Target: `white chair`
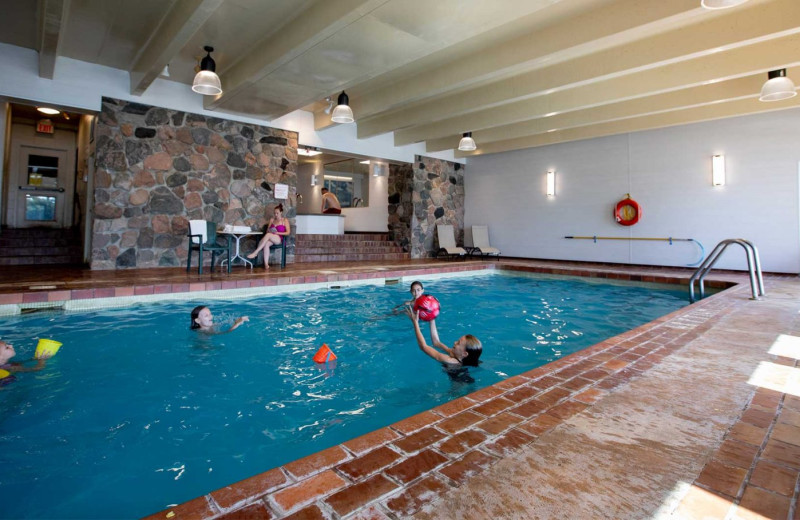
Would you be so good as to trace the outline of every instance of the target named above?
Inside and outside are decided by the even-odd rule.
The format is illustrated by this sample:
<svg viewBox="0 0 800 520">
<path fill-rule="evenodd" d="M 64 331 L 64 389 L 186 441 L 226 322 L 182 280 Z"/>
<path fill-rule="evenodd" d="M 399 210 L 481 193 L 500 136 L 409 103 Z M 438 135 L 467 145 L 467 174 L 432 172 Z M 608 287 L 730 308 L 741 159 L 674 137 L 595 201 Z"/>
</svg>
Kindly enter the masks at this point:
<svg viewBox="0 0 800 520">
<path fill-rule="evenodd" d="M 490 255 L 499 256 L 500 254 L 500 250 L 490 245 L 488 231 L 488 226 L 472 226 L 472 232 L 473 246 L 470 251 L 470 254 Z"/>
<path fill-rule="evenodd" d="M 466 250 L 456 245 L 453 227 L 452 225 L 437 225 L 437 233 L 439 244 L 439 248 L 436 255 L 437 257 L 443 254 L 450 256 L 458 256 L 462 257 L 466 255 Z"/>
</svg>

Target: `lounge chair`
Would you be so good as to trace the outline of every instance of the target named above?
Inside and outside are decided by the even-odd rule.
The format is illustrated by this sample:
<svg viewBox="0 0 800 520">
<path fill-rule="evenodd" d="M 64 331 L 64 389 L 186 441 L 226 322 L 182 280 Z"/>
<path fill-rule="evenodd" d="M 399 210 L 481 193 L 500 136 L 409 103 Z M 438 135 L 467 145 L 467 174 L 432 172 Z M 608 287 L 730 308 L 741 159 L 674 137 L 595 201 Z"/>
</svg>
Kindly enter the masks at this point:
<svg viewBox="0 0 800 520">
<path fill-rule="evenodd" d="M 456 245 L 453 227 L 452 225 L 437 225 L 437 231 L 439 246 L 436 256 L 446 255 L 451 257 L 455 256 L 462 257 L 466 255 L 466 250 Z"/>
<path fill-rule="evenodd" d="M 470 250 L 470 255 L 478 254 L 482 256 L 487 256 L 491 255 L 496 256 L 500 256 L 500 250 L 490 245 L 488 231 L 488 226 L 472 226 L 472 234 L 473 246 Z"/>
</svg>

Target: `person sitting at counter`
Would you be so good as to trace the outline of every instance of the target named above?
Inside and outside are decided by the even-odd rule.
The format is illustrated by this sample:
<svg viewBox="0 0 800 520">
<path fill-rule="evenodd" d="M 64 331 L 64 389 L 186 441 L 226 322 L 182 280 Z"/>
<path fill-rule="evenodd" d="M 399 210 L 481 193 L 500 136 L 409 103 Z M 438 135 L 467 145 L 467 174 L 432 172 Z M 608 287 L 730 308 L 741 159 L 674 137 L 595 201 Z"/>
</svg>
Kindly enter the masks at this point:
<svg viewBox="0 0 800 520">
<path fill-rule="evenodd" d="M 341 205 L 338 199 L 335 194 L 331 192 L 326 188 L 323 187 L 321 190 L 322 196 L 322 201 L 321 212 L 324 214 L 341 214 Z"/>
</svg>

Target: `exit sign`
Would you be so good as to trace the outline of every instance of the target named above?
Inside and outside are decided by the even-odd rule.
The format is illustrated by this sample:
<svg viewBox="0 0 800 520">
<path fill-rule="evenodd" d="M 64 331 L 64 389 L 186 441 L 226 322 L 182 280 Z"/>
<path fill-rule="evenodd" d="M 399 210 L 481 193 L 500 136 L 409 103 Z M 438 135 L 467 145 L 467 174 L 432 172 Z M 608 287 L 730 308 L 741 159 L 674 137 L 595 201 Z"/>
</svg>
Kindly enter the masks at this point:
<svg viewBox="0 0 800 520">
<path fill-rule="evenodd" d="M 40 133 L 53 134 L 54 132 L 54 125 L 50 119 L 38 120 L 36 128 L 36 132 Z"/>
</svg>

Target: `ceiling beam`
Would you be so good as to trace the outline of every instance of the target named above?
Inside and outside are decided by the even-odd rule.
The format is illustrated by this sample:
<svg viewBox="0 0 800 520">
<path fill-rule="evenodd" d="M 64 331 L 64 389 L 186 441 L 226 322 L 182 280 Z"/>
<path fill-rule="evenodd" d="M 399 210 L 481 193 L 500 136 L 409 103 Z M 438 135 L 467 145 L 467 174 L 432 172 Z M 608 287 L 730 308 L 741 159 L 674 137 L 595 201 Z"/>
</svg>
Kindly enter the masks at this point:
<svg viewBox="0 0 800 520">
<path fill-rule="evenodd" d="M 204 96 L 204 107 L 210 110 L 222 108 L 227 100 L 235 97 L 240 93 L 244 94 L 257 82 L 353 22 L 368 14 L 389 0 L 327 0 L 317 3 L 265 40 L 254 46 L 252 51 L 238 60 L 234 65 L 226 69 L 220 76 L 224 90 L 221 96 Z"/>
<path fill-rule="evenodd" d="M 48 79 L 53 79 L 56 59 L 58 57 L 69 12 L 70 0 L 40 0 L 39 5 L 38 47 L 39 57 L 39 76 Z"/>
<path fill-rule="evenodd" d="M 543 65 L 570 59 L 652 34 L 660 27 L 676 23 L 676 19 L 697 16 L 701 11 L 697 0 L 673 0 L 666 2 L 654 2 L 646 0 L 617 0 L 571 16 L 560 16 L 556 22 L 517 38 L 482 49 L 460 60 L 392 82 L 361 93 L 356 90 L 351 104 L 353 109 L 362 119 L 410 102 L 414 102 L 458 88 L 464 88 L 484 82 L 523 73 Z M 560 9 L 565 6 L 556 4 L 549 9 Z"/>
<path fill-rule="evenodd" d="M 628 98 L 620 101 L 598 104 L 589 108 L 565 111 L 557 110 L 547 113 L 541 111 L 551 109 L 554 105 L 534 107 L 539 116 L 518 123 L 494 125 L 472 133 L 473 138 L 479 143 L 522 137 L 547 131 L 627 118 L 638 115 L 660 112 L 748 97 L 757 97 L 768 76 L 760 70 L 758 74 L 743 77 L 736 74 L 723 74 L 735 77 L 726 81 L 718 81 L 713 78 L 705 80 L 695 76 L 691 86 L 658 93 L 647 88 L 659 83 L 658 77 L 643 82 L 627 81 L 633 86 L 640 88 L 642 92 L 651 94 Z M 632 93 L 621 83 L 622 78 L 617 78 L 594 86 L 595 94 L 608 93 L 609 98 Z M 462 134 L 453 134 L 446 137 L 426 141 L 426 151 L 433 152 L 454 148 Z M 795 65 L 800 65 L 800 57 L 791 49 L 800 44 L 800 34 L 788 42 L 783 57 L 796 59 Z M 739 72 L 729 68 L 725 70 L 714 67 L 719 63 L 710 63 L 707 71 L 702 65 L 693 67 L 694 71 L 708 72 L 711 77 L 716 72 Z M 692 73 L 688 68 L 679 64 L 672 67 L 685 70 L 662 73 L 661 77 L 673 78 L 682 72 Z M 727 61 L 745 67 L 754 65 L 732 55 Z M 502 112 L 513 113 L 513 107 L 521 111 L 527 107 L 507 105 Z M 800 68 L 788 69 L 788 76 L 800 77 Z M 525 105 L 544 98 L 537 98 L 530 101 L 513 105 Z M 574 93 L 573 98 L 581 95 Z M 758 63 L 759 68 L 765 64 Z"/>
<path fill-rule="evenodd" d="M 800 3 L 793 0 L 778 0 L 765 4 L 756 4 L 753 9 L 742 8 L 676 30 L 654 35 L 620 47 L 605 50 L 510 78 L 446 96 L 441 96 L 391 112 L 368 118 L 359 118 L 358 137 L 364 138 L 412 126 L 419 125 L 491 107 L 544 95 L 610 78 L 641 72 L 673 63 L 692 60 L 724 50 L 751 45 L 757 42 L 800 32 Z M 472 127 L 458 128 L 456 132 L 471 131 Z M 439 137 L 453 133 L 452 128 L 443 134 L 429 137 Z"/>
<path fill-rule="evenodd" d="M 504 152 L 572 141 L 588 139 L 694 123 L 718 119 L 800 107 L 800 95 L 780 102 L 765 103 L 753 98 L 742 99 L 690 108 L 684 110 L 641 116 L 625 120 L 609 122 L 557 131 L 482 145 L 478 142 L 479 148 L 474 152 L 466 152 L 456 151 L 455 156 L 461 158 L 470 156 Z"/>
<path fill-rule="evenodd" d="M 639 116 L 649 115 L 739 99 L 757 97 L 761 87 L 765 80 L 765 75 L 751 76 L 638 98 L 560 114 L 493 128 L 473 133 L 473 137 L 480 145 L 576 127 L 627 119 Z M 459 134 L 426 142 L 426 152 L 433 152 L 456 148 L 461 135 Z"/>
<path fill-rule="evenodd" d="M 152 32 L 147 42 L 139 52 L 130 69 L 130 89 L 132 95 L 142 95 L 170 62 L 190 40 L 195 33 L 200 29 L 224 2 L 224 0 L 182 0 L 174 3 L 162 21 Z"/>
</svg>

